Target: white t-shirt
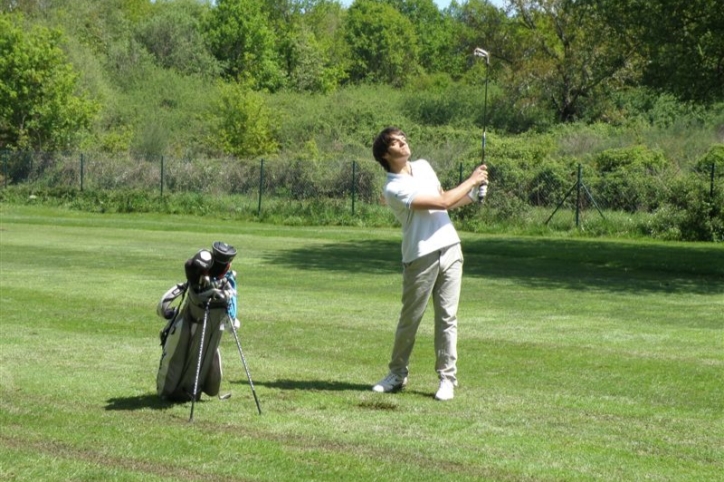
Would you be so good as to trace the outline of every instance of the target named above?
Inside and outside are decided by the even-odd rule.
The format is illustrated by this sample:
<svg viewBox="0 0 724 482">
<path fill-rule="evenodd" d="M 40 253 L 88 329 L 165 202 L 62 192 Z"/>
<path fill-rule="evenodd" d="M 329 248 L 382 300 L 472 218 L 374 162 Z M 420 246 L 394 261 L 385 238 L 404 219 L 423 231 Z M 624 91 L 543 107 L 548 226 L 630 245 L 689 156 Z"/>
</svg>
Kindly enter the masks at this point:
<svg viewBox="0 0 724 482">
<path fill-rule="evenodd" d="M 436 174 L 428 162 L 421 159 L 411 163 L 412 175 L 387 173 L 387 181 L 384 188 L 384 194 L 387 203 L 402 226 L 402 262 L 408 263 L 420 257 L 440 249 L 451 246 L 461 242 L 446 210 L 439 210 L 411 209 L 412 202 L 418 194 L 439 194 L 441 186 Z"/>
</svg>

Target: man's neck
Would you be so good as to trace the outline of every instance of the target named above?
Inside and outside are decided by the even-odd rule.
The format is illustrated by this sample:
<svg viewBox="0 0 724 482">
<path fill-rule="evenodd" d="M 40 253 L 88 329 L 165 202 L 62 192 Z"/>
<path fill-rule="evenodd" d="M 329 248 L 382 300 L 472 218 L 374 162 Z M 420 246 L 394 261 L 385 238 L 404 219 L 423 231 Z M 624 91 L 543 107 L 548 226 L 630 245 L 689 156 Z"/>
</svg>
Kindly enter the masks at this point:
<svg viewBox="0 0 724 482">
<path fill-rule="evenodd" d="M 391 172 L 394 174 L 403 174 L 412 175 L 412 168 L 410 163 L 407 159 L 398 163 L 390 163 Z"/>
</svg>

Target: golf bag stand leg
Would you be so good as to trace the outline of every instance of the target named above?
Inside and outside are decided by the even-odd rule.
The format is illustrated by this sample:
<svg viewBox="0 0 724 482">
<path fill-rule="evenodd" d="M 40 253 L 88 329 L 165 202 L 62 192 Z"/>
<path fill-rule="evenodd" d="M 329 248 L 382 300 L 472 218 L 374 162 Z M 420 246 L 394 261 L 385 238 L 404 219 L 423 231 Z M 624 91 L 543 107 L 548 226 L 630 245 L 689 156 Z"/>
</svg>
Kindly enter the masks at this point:
<svg viewBox="0 0 724 482">
<path fill-rule="evenodd" d="M 200 374 L 202 362 L 206 328 L 210 309 L 210 301 L 207 301 L 206 304 L 202 327 L 197 366 L 195 377 L 194 387 L 192 395 L 192 401 L 189 422 L 193 421 L 194 410 L 196 399 L 199 393 L 198 388 Z"/>
<path fill-rule="evenodd" d="M 238 336 L 237 329 L 235 325 L 234 320 L 230 320 L 230 323 L 232 330 L 240 356 L 242 364 L 247 376 L 252 392 L 256 405 L 259 415 L 261 415 L 262 411 L 260 405 L 253 383 L 242 349 L 240 341 Z"/>
</svg>

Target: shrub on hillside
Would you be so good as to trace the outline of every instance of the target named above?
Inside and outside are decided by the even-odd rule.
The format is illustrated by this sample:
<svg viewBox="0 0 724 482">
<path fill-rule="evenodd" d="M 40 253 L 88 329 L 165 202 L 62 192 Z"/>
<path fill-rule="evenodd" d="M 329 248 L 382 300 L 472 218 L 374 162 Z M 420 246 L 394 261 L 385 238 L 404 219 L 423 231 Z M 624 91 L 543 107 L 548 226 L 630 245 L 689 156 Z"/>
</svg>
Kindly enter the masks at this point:
<svg viewBox="0 0 724 482">
<path fill-rule="evenodd" d="M 696 171 L 706 173 L 710 173 L 713 165 L 714 172 L 724 176 L 724 144 L 716 144 L 710 147 L 708 152 L 697 161 L 695 167 Z"/>
<path fill-rule="evenodd" d="M 716 190 L 712 193 L 708 188 L 708 183 L 702 178 L 688 177 L 675 180 L 663 204 L 656 209 L 646 227 L 644 234 L 667 240 L 698 241 L 720 242 L 724 241 L 724 189 Z"/>
<path fill-rule="evenodd" d="M 443 126 L 448 125 L 473 127 L 476 123 L 483 124 L 478 120 L 483 111 L 483 98 L 478 87 L 455 84 L 422 91 L 416 90 L 405 95 L 402 104 L 403 112 L 415 123 L 431 126 Z"/>
<path fill-rule="evenodd" d="M 668 184 L 666 173 L 667 161 L 661 151 L 651 149 L 645 146 L 635 146 L 627 148 L 611 149 L 600 152 L 593 157 L 592 164 L 600 177 L 591 183 L 597 195 L 601 197 L 608 208 L 633 212 L 644 210 L 649 212 L 659 206 L 661 199 L 662 188 Z"/>
<path fill-rule="evenodd" d="M 528 200 L 529 204 L 535 206 L 550 206 L 560 202 L 575 183 L 575 170 L 567 163 L 562 161 L 554 162 L 549 161 L 541 164 L 534 174 L 529 184 L 527 191 L 529 193 Z"/>
</svg>

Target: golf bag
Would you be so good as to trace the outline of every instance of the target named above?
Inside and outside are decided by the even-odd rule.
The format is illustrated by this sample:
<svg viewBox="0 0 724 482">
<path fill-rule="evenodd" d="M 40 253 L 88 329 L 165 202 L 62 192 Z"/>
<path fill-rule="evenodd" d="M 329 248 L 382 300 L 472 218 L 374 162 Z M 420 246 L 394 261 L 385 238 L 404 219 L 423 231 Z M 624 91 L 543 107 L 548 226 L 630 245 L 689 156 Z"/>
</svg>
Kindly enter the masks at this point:
<svg viewBox="0 0 724 482">
<path fill-rule="evenodd" d="M 235 272 L 229 269 L 236 252 L 234 248 L 224 243 L 215 242 L 211 251 L 201 250 L 185 262 L 186 282 L 177 284 L 166 292 L 158 303 L 157 314 L 168 322 L 160 333 L 161 345 L 163 349 L 157 374 L 157 393 L 163 400 L 176 401 L 199 400 L 202 392 L 210 396 L 218 395 L 222 377 L 222 367 L 219 346 L 223 333 L 229 323 L 239 323 L 236 319 L 237 299 Z"/>
</svg>

